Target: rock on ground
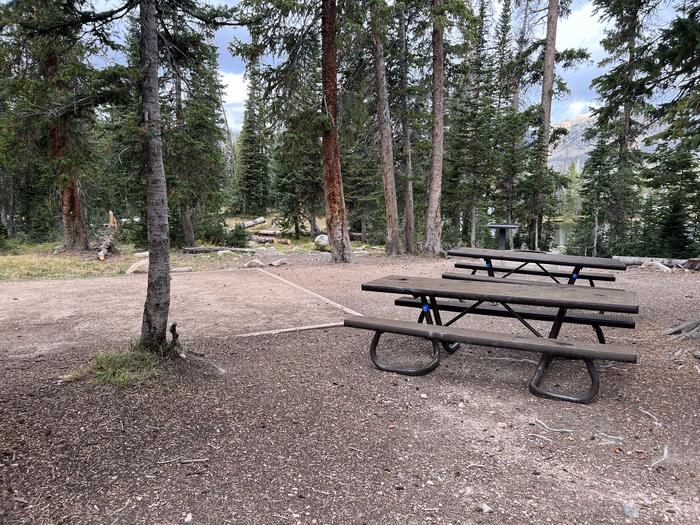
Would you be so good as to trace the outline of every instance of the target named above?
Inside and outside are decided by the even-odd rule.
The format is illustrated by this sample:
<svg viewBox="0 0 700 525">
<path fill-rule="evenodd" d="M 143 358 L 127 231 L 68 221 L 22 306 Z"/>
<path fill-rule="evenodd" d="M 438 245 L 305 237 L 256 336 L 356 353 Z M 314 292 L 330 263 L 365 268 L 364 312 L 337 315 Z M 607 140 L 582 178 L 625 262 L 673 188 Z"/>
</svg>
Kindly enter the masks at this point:
<svg viewBox="0 0 700 525">
<path fill-rule="evenodd" d="M 262 262 L 257 259 L 253 259 L 244 265 L 244 268 L 261 268 L 265 266 Z"/>
<path fill-rule="evenodd" d="M 149 251 L 145 251 L 141 252 L 135 252 L 133 255 L 134 257 L 139 258 L 147 258 L 149 255 Z"/>
<path fill-rule="evenodd" d="M 136 274 L 148 273 L 149 258 L 147 258 L 136 262 L 129 267 L 126 272 L 127 275 Z"/>
<path fill-rule="evenodd" d="M 281 258 L 283 259 L 276 260 L 270 263 L 270 266 L 275 267 L 283 266 L 288 264 L 288 260 L 285 258 Z"/>
<path fill-rule="evenodd" d="M 329 239 L 327 235 L 323 234 L 317 236 L 314 240 L 314 244 L 319 248 L 326 248 L 330 246 Z"/>
</svg>

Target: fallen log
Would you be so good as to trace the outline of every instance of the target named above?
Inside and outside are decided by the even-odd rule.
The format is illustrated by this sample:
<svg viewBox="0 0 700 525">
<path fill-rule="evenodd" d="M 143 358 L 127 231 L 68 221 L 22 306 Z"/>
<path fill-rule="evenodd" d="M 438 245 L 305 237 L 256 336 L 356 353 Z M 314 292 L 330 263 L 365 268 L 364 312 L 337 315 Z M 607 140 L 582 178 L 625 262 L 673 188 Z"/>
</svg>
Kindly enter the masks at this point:
<svg viewBox="0 0 700 525">
<path fill-rule="evenodd" d="M 105 233 L 101 242 L 97 256 L 98 260 L 104 261 L 109 253 L 113 252 L 117 249 L 114 244 L 114 239 L 117 231 L 115 222 L 115 226 L 109 226 L 105 229 Z"/>
<path fill-rule="evenodd" d="M 266 219 L 263 217 L 258 217 L 258 218 L 248 221 L 246 221 L 242 223 L 242 227 L 245 229 L 250 228 L 259 224 L 262 224 L 266 222 Z"/>
<path fill-rule="evenodd" d="M 246 248 L 229 247 L 213 246 L 197 246 L 195 247 L 183 247 L 182 249 L 184 253 L 191 254 L 199 254 L 210 253 L 227 250 L 237 253 L 252 254 L 256 253 L 254 249 Z"/>
<path fill-rule="evenodd" d="M 275 238 L 271 237 L 267 237 L 256 235 L 252 235 L 251 237 L 251 241 L 261 244 L 273 243 Z"/>
<path fill-rule="evenodd" d="M 276 237 L 281 236 L 282 233 L 278 231 L 274 230 L 257 230 L 256 232 L 255 230 L 255 235 L 267 237 Z"/>
<path fill-rule="evenodd" d="M 683 268 L 693 270 L 700 271 L 700 257 L 696 258 L 692 258 L 688 259 L 688 261 L 682 265 Z"/>
<path fill-rule="evenodd" d="M 675 259 L 655 257 L 619 256 L 613 256 L 613 259 L 618 260 L 627 266 L 640 266 L 645 263 L 653 262 L 657 262 L 669 267 L 673 267 L 677 265 L 684 265 L 687 261 L 687 259 Z"/>
</svg>

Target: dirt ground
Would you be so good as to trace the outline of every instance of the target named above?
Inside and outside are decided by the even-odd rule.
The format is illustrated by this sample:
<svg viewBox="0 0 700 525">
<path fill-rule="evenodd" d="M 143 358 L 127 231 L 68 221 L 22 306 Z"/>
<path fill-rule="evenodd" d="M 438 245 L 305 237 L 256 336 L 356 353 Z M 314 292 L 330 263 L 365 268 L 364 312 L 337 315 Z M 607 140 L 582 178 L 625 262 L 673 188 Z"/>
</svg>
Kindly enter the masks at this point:
<svg viewBox="0 0 700 525">
<path fill-rule="evenodd" d="M 176 360 L 155 383 L 124 390 L 95 386 L 88 381 L 64 382 L 60 377 L 84 365 L 99 351 L 125 347 L 138 333 L 145 288 L 144 276 L 75 280 L 0 283 L 0 523 L 59 524 L 198 524 L 639 523 L 700 523 L 700 364 L 698 343 L 675 341 L 659 332 L 700 312 L 700 274 L 663 274 L 636 269 L 620 274 L 615 286 L 637 291 L 641 307 L 636 330 L 606 329 L 609 342 L 634 345 L 640 355 L 639 364 L 601 364 L 601 390 L 594 403 L 585 406 L 539 399 L 526 390 L 536 356 L 470 347 L 445 358 L 435 373 L 413 379 L 374 370 L 368 357 L 369 333 L 341 328 L 248 337 L 236 336 L 264 330 L 342 321 L 345 311 L 255 269 L 173 274 L 173 315 L 186 348 L 205 355 L 205 361 Z M 290 255 L 289 265 L 267 270 L 346 307 L 365 314 L 413 320 L 416 314 L 393 306 L 393 296 L 360 291 L 361 282 L 389 274 L 438 276 L 455 261 L 415 258 L 362 257 L 353 265 L 333 266 L 322 256 Z M 426 345 L 394 336 L 382 347 L 388 359 L 425 358 Z M 583 385 L 580 365 L 559 362 L 547 381 L 573 390 Z M 501 318 L 471 317 L 462 326 L 513 332 L 521 328 Z M 561 336 L 595 340 L 591 328 L 565 326 Z"/>
</svg>

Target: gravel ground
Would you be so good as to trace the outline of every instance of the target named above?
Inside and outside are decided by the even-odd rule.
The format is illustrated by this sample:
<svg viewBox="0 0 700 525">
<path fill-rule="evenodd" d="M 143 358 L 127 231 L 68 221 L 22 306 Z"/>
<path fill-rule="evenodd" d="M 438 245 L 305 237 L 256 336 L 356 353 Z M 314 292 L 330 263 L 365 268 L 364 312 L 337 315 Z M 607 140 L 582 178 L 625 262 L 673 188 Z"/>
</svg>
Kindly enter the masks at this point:
<svg viewBox="0 0 700 525">
<path fill-rule="evenodd" d="M 95 352 L 124 345 L 136 333 L 144 290 L 142 277 L 0 284 L 0 523 L 162 524 L 413 523 L 698 523 L 700 519 L 700 402 L 699 343 L 673 341 L 659 332 L 700 311 L 700 274 L 662 274 L 634 269 L 619 275 L 616 286 L 638 292 L 641 308 L 636 330 L 605 330 L 610 341 L 635 345 L 640 355 L 640 364 L 602 364 L 601 390 L 594 404 L 584 406 L 545 400 L 530 395 L 526 386 L 532 372 L 534 356 L 470 347 L 446 358 L 433 374 L 416 379 L 376 371 L 366 356 L 371 334 L 342 328 L 241 338 L 233 334 L 342 320 L 343 311 L 272 278 L 236 270 L 174 275 L 174 314 L 188 350 L 205 354 L 204 360 L 172 361 L 157 383 L 124 390 L 98 387 L 86 381 L 64 383 L 59 377 L 87 363 Z M 268 270 L 362 314 L 412 319 L 416 312 L 398 311 L 389 295 L 360 292 L 361 282 L 389 274 L 437 276 L 455 261 L 415 258 L 361 257 L 355 265 L 329 265 L 324 256 L 290 255 L 289 265 Z M 584 384 L 580 365 L 559 362 L 547 381 L 573 389 Z M 398 359 L 407 352 L 420 359 L 427 347 L 398 337 L 388 338 L 384 351 Z M 476 316 L 463 325 L 512 332 L 517 324 Z M 561 336 L 595 340 L 591 328 L 566 326 Z"/>
</svg>

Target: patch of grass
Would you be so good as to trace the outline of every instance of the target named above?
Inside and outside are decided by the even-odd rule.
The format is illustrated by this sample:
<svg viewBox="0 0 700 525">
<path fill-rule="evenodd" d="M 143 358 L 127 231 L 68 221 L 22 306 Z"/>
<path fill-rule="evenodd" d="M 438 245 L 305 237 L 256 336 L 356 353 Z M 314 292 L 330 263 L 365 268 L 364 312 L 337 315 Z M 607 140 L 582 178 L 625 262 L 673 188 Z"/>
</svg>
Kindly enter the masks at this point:
<svg viewBox="0 0 700 525">
<path fill-rule="evenodd" d="M 127 351 L 112 351 L 97 354 L 87 367 L 75 370 L 63 378 L 67 381 L 75 381 L 87 378 L 91 379 L 93 383 L 100 385 L 109 385 L 121 388 L 127 388 L 140 383 L 145 383 L 159 375 L 163 361 L 175 355 L 175 349 L 168 344 L 158 351 L 149 351 L 137 345 L 132 345 Z"/>
</svg>

